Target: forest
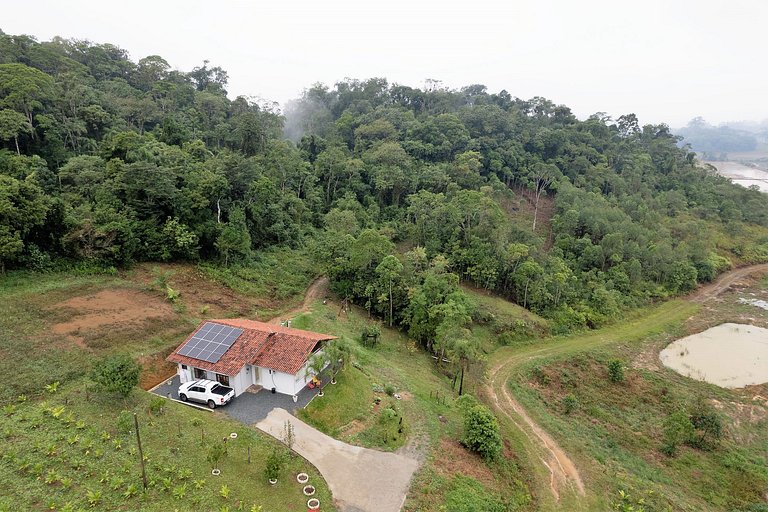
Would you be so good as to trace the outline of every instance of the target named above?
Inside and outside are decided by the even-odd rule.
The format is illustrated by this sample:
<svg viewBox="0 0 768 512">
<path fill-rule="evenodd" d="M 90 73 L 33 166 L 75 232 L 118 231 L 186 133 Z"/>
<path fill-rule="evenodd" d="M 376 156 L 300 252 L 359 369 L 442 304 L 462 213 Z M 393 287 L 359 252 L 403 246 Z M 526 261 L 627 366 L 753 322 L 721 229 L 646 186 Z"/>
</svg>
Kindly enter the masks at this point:
<svg viewBox="0 0 768 512">
<path fill-rule="evenodd" d="M 614 120 L 601 112 L 579 121 L 567 107 L 540 97 L 525 100 L 475 84 L 453 91 L 432 80 L 421 89 L 390 83 L 385 79 L 343 80 L 331 87 L 318 83 L 282 110 L 275 104 L 227 96 L 228 72 L 206 61 L 188 72 L 175 71 L 160 55 L 133 61 L 125 50 L 113 45 L 58 38 L 44 42 L 0 32 L 0 260 L 3 273 L 20 269 L 42 272 L 72 268 L 122 268 L 141 261 L 199 261 L 233 272 L 247 268 L 269 250 L 284 248 L 310 255 L 331 280 L 334 291 L 394 325 L 399 325 L 427 347 L 437 348 L 477 313 L 459 283 L 488 289 L 552 320 L 555 332 L 600 326 L 628 309 L 686 292 L 734 265 L 768 260 L 768 195 L 740 187 L 698 166 L 695 154 L 682 147 L 666 125 L 643 125 L 631 112 Z"/>
<path fill-rule="evenodd" d="M 724 125 L 716 127 L 709 124 L 700 116 L 691 120 L 687 126 L 677 130 L 677 134 L 683 137 L 683 141 L 691 146 L 692 150 L 712 155 L 733 152 L 746 152 L 753 151 L 757 148 L 758 140 L 754 133 L 745 130 Z"/>
</svg>

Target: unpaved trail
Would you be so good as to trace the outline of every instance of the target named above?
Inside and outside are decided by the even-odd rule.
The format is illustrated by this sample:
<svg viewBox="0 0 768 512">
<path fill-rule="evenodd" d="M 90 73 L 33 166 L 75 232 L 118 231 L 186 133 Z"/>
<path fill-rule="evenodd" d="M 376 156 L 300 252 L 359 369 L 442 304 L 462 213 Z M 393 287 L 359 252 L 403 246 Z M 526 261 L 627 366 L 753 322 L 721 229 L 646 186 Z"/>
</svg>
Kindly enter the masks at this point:
<svg viewBox="0 0 768 512">
<path fill-rule="evenodd" d="M 540 475 L 547 475 L 549 488 L 557 503 L 564 492 L 574 493 L 579 497 L 586 497 L 586 488 L 575 463 L 546 431 L 534 421 L 510 390 L 508 383 L 522 365 L 536 359 L 569 354 L 619 342 L 629 342 L 643 339 L 663 326 L 682 321 L 695 311 L 697 303 L 702 303 L 715 298 L 751 275 L 768 272 L 768 263 L 733 270 L 719 277 L 715 282 L 701 287 L 683 299 L 666 302 L 633 319 L 626 319 L 622 324 L 584 334 L 544 342 L 540 345 L 517 348 L 502 348 L 495 352 L 484 391 L 496 411 L 511 422 L 525 437 L 530 462 L 540 461 L 542 465 L 538 469 Z"/>
<path fill-rule="evenodd" d="M 313 281 L 308 288 L 301 306 L 292 310 L 283 313 L 267 321 L 267 323 L 274 324 L 280 324 L 281 321 L 287 318 L 291 318 L 308 311 L 312 303 L 316 300 L 323 298 L 328 295 L 329 285 L 329 279 L 325 276 L 320 276 Z"/>
<path fill-rule="evenodd" d="M 687 298 L 690 300 L 701 303 L 705 302 L 718 296 L 729 289 L 740 281 L 754 274 L 768 272 L 768 264 L 760 264 L 751 266 L 739 268 L 726 273 L 722 275 L 711 284 L 701 287 L 690 294 Z"/>
</svg>

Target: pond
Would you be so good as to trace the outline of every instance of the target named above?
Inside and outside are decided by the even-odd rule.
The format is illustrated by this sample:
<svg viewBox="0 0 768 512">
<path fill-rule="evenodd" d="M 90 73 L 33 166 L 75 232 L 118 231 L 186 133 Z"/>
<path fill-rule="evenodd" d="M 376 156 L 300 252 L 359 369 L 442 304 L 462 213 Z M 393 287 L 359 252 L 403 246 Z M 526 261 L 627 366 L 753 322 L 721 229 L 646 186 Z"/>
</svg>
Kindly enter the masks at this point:
<svg viewBox="0 0 768 512">
<path fill-rule="evenodd" d="M 768 329 L 745 324 L 725 323 L 700 333 L 676 340 L 660 352 L 660 360 L 666 366 L 685 376 L 698 380 L 707 382 L 730 389 L 768 382 Z"/>
</svg>

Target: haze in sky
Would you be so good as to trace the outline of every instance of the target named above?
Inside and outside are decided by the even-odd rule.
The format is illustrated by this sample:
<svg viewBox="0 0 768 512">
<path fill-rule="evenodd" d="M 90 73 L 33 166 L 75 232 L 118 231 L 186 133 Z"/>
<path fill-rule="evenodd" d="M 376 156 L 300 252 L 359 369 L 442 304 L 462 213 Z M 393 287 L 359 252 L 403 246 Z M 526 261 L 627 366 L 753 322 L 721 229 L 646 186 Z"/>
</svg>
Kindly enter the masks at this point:
<svg viewBox="0 0 768 512">
<path fill-rule="evenodd" d="M 344 78 L 386 77 L 391 82 L 423 88 L 425 79 L 436 79 L 452 89 L 475 83 L 485 84 L 491 93 L 506 89 L 511 95 L 526 99 L 539 95 L 569 106 L 581 119 L 601 110 L 615 117 L 634 111 L 643 123 L 665 122 L 676 128 L 696 116 L 702 116 L 711 123 L 768 118 L 768 69 L 764 64 L 764 24 L 768 17 L 768 3 L 763 0 L 647 0 L 633 3 L 613 0 L 476 0 L 461 2 L 442 0 L 391 0 L 379 2 L 343 0 L 271 2 L 260 1 L 134 0 L 130 2 L 38 0 L 34 2 L 3 2 L 0 29 L 9 34 L 29 34 L 43 41 L 58 36 L 116 44 L 129 52 L 133 60 L 157 53 L 175 68 L 188 71 L 206 59 L 229 72 L 229 96 L 257 96 L 284 104 L 317 81 L 331 85 Z"/>
</svg>

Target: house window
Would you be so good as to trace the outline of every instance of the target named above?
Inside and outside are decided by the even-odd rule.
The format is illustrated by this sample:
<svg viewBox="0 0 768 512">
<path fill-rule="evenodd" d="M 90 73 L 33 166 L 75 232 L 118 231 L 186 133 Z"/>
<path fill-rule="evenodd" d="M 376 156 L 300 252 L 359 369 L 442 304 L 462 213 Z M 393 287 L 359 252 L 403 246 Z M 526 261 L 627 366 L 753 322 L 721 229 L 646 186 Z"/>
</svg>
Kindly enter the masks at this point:
<svg viewBox="0 0 768 512">
<path fill-rule="evenodd" d="M 207 373 L 204 369 L 194 368 L 194 378 L 197 379 L 206 379 L 207 377 Z"/>
<path fill-rule="evenodd" d="M 230 381 L 229 376 L 224 375 L 220 374 L 216 374 L 216 380 L 221 384 L 228 387 L 230 386 Z"/>
<path fill-rule="evenodd" d="M 181 366 L 182 370 L 187 370 L 187 365 L 183 364 Z"/>
</svg>

